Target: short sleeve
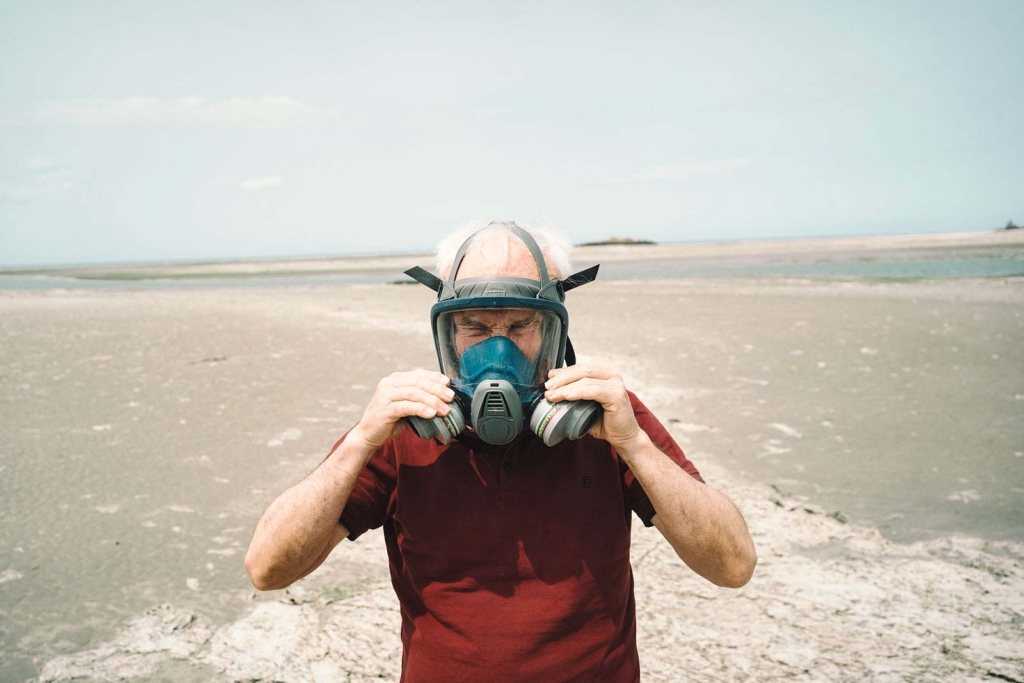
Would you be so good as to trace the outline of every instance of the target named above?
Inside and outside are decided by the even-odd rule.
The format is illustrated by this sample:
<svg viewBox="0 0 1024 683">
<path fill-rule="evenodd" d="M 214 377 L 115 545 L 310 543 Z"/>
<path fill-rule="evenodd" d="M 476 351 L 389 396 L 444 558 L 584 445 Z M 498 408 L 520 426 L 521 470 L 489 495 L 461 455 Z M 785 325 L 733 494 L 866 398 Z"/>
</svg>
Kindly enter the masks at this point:
<svg viewBox="0 0 1024 683">
<path fill-rule="evenodd" d="M 703 482 L 701 475 L 694 465 L 685 455 L 680 447 L 661 423 L 632 392 L 628 392 L 634 412 L 640 427 L 658 448 L 696 480 Z M 652 526 L 652 520 L 656 512 L 645 491 L 620 457 L 620 467 L 622 471 L 623 490 L 627 504 L 637 515 L 646 527 Z"/>
<path fill-rule="evenodd" d="M 370 529 L 380 528 L 386 520 L 396 480 L 396 460 L 393 440 L 388 440 L 383 447 L 377 449 L 357 479 L 339 521 L 349 532 L 348 538 L 353 541 Z M 347 433 L 331 448 L 331 454 L 342 444 Z"/>
</svg>

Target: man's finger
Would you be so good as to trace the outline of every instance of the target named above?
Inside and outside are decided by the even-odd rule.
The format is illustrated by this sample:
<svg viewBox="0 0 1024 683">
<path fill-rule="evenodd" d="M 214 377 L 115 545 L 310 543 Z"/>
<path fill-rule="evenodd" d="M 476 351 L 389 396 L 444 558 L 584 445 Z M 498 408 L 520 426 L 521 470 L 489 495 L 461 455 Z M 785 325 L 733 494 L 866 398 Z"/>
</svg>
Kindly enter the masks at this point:
<svg viewBox="0 0 1024 683">
<path fill-rule="evenodd" d="M 588 377 L 603 380 L 614 379 L 617 375 L 611 371 L 604 368 L 582 365 L 575 365 L 570 367 L 553 370 L 549 372 L 549 378 L 545 384 L 546 387 L 550 389 L 565 385 L 583 378 Z"/>
<path fill-rule="evenodd" d="M 611 379 L 597 379 L 586 377 L 566 385 L 547 390 L 544 398 L 554 402 L 566 400 L 574 401 L 579 400 L 594 400 L 605 406 L 611 406 L 625 396 L 624 387 L 621 382 Z"/>
<path fill-rule="evenodd" d="M 417 370 L 396 372 L 385 378 L 381 382 L 391 386 L 397 386 L 409 384 L 416 384 L 419 380 L 424 379 L 435 382 L 444 386 L 450 385 L 450 378 L 440 372 L 421 369 L 415 369 Z"/>
<path fill-rule="evenodd" d="M 416 386 L 402 386 L 398 387 L 389 388 L 386 394 L 386 398 L 391 402 L 414 401 L 431 407 L 440 414 L 447 414 L 450 409 L 447 403 L 436 395 Z"/>
<path fill-rule="evenodd" d="M 396 422 L 401 418 L 415 415 L 427 419 L 431 419 L 437 415 L 437 411 L 429 405 L 415 401 L 404 400 L 388 403 L 388 415 L 391 421 Z"/>
<path fill-rule="evenodd" d="M 445 401 L 451 401 L 454 397 L 454 391 L 447 386 L 447 384 L 431 376 L 419 376 L 415 378 L 414 385 L 440 398 Z M 447 376 L 439 375 L 446 380 L 448 380 Z"/>
</svg>

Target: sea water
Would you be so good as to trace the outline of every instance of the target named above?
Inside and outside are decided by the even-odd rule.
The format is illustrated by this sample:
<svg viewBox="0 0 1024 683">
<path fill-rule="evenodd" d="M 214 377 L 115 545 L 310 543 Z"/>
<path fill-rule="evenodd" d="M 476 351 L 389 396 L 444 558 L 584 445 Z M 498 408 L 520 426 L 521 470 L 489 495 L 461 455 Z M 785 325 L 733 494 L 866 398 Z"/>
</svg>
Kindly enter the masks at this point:
<svg viewBox="0 0 1024 683">
<path fill-rule="evenodd" d="M 832 279 L 863 279 L 902 280 L 1019 277 L 1024 276 L 1024 255 L 1008 257 L 922 258 L 899 255 L 835 260 L 796 258 L 789 260 L 774 260 L 763 257 L 722 262 L 709 259 L 654 259 L 615 261 L 602 264 L 601 279 L 631 279 L 710 277 L 802 277 Z M 0 274 L 0 290 L 107 290 L 124 291 L 174 289 L 213 289 L 293 286 L 331 286 L 404 282 L 404 275 L 390 270 L 368 270 L 356 272 L 306 275 L 263 275 L 121 279 L 91 279 L 44 274 Z"/>
</svg>

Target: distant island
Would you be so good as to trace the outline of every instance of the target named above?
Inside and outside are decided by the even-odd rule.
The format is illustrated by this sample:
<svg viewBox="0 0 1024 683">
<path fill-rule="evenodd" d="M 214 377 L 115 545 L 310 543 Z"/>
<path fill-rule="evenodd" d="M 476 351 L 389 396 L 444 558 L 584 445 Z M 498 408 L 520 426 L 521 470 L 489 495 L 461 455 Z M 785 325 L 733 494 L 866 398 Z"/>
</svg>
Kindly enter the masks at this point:
<svg viewBox="0 0 1024 683">
<path fill-rule="evenodd" d="M 657 244 L 653 241 L 647 240 L 639 240 L 632 238 L 624 238 L 612 237 L 605 240 L 581 243 L 579 246 L 596 246 L 619 245 L 652 245 Z"/>
<path fill-rule="evenodd" d="M 1003 229 L 1006 230 L 1011 230 L 1020 229 L 1020 226 L 1016 225 L 1011 219 Z"/>
</svg>

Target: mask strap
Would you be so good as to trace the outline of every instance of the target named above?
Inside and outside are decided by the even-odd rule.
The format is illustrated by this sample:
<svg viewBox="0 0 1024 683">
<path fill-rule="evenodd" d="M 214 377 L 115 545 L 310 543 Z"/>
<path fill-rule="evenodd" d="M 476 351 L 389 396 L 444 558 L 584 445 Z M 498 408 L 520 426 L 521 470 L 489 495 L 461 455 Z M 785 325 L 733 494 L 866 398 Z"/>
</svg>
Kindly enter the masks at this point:
<svg viewBox="0 0 1024 683">
<path fill-rule="evenodd" d="M 567 336 L 566 341 L 565 355 L 564 359 L 566 367 L 571 366 L 576 364 L 576 358 L 573 345 L 572 345 L 571 341 Z"/>
<path fill-rule="evenodd" d="M 501 224 L 496 222 L 492 222 L 471 235 L 460 247 L 453 262 L 448 280 L 443 283 L 443 290 L 440 298 L 453 298 L 455 290 L 455 281 L 462 261 L 475 237 L 481 232 L 495 225 L 503 225 L 512 231 L 524 244 L 528 248 L 536 263 L 540 277 L 541 290 L 543 291 L 550 282 L 546 265 L 540 248 L 530 233 L 522 229 L 514 223 Z"/>
<path fill-rule="evenodd" d="M 571 275 L 563 280 L 552 280 L 546 287 L 542 287 L 538 293 L 536 298 L 555 300 L 560 302 L 564 302 L 566 292 L 593 281 L 596 280 L 599 264 Z"/>
<path fill-rule="evenodd" d="M 567 292 L 578 287 L 593 281 L 596 279 L 600 264 L 596 265 L 574 274 L 561 281 L 561 288 L 563 292 Z"/>
<path fill-rule="evenodd" d="M 509 227 L 521 240 L 529 249 L 536 262 L 540 276 L 541 290 L 548 284 L 549 280 L 546 264 L 538 244 L 537 244 L 532 235 L 513 223 Z"/>
<path fill-rule="evenodd" d="M 408 276 L 430 288 L 436 292 L 440 292 L 443 282 L 433 274 L 418 266 L 403 271 Z"/>
</svg>

